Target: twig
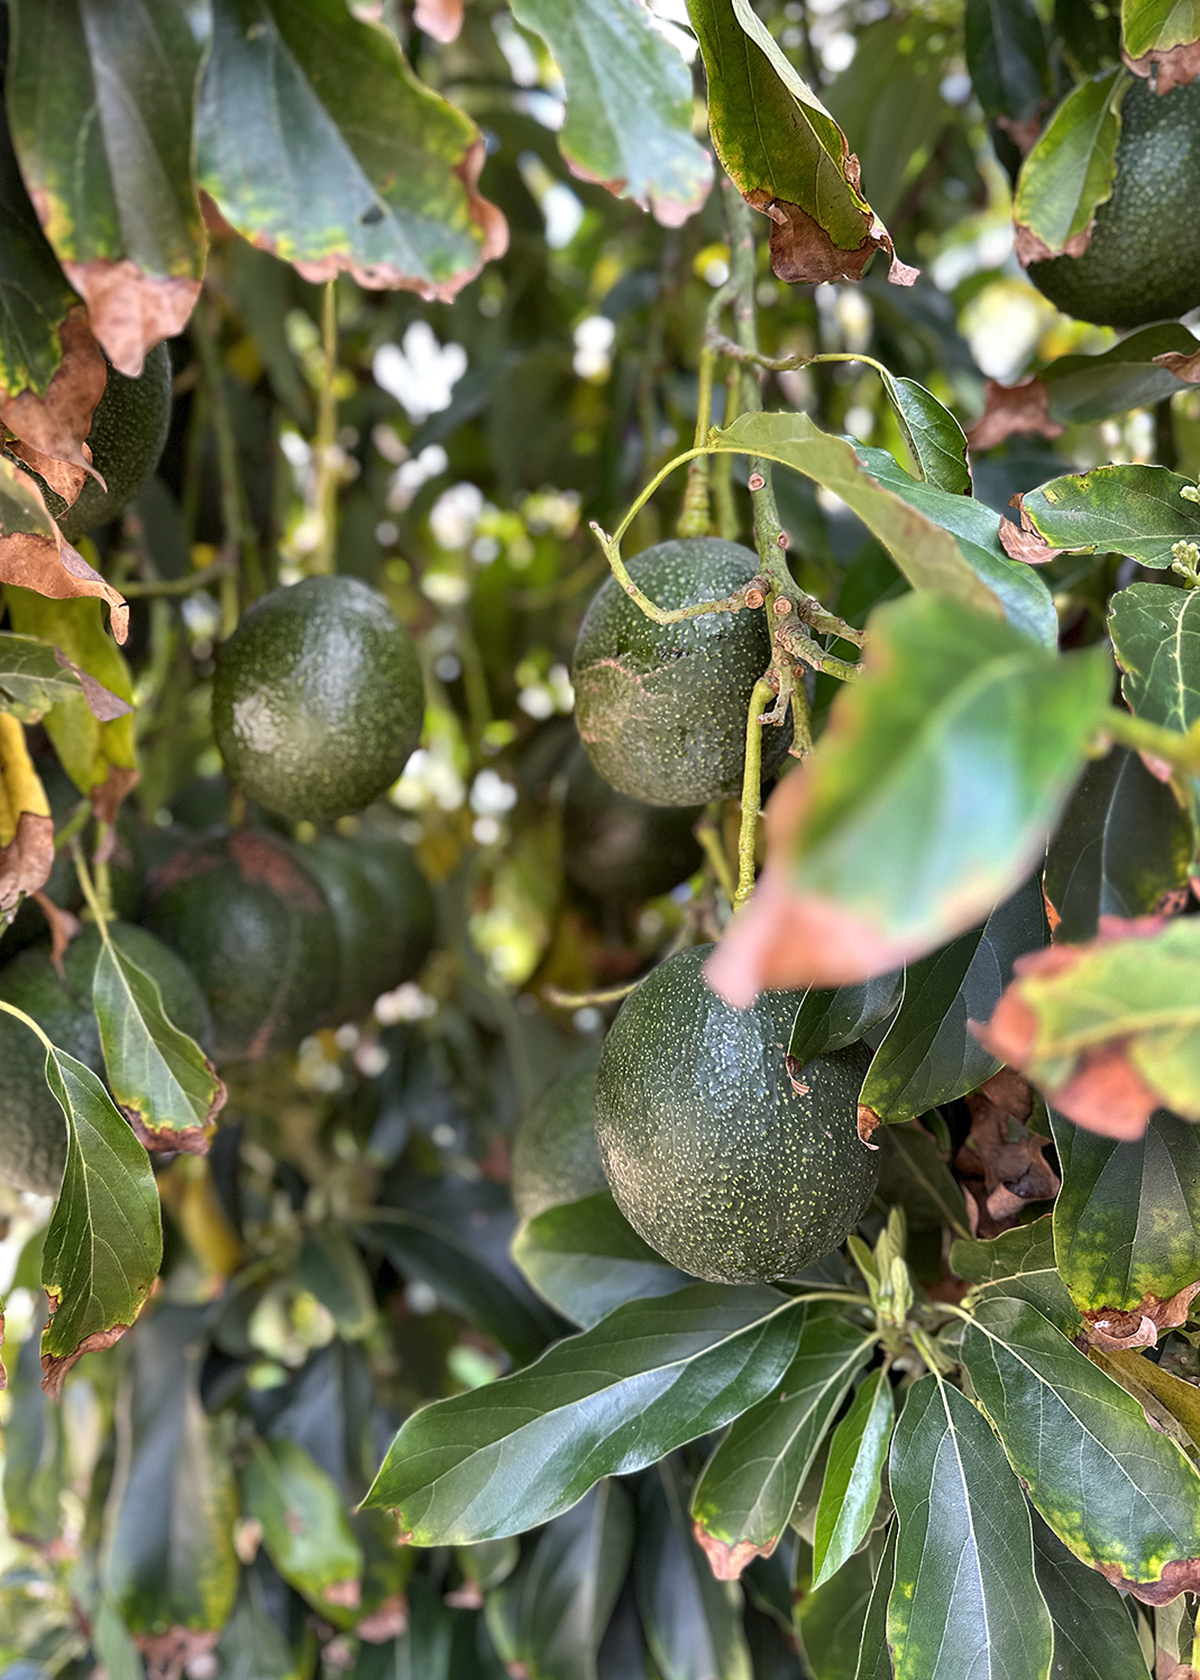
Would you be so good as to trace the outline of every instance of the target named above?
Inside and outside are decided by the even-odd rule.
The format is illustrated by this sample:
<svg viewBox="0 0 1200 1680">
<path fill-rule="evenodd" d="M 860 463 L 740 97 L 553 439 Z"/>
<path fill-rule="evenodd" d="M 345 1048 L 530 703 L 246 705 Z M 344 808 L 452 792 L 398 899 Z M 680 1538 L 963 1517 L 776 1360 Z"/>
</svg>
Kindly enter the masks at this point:
<svg viewBox="0 0 1200 1680">
<path fill-rule="evenodd" d="M 237 568 L 236 555 L 228 554 L 204 568 L 178 579 L 131 580 L 121 585 L 122 593 L 130 598 L 177 596 L 190 594 L 211 582 L 235 572 Z"/>
<path fill-rule="evenodd" d="M 621 1001 L 639 987 L 645 976 L 639 976 L 636 980 L 614 987 L 594 991 L 574 993 L 563 991 L 551 984 L 543 987 L 541 996 L 554 1007 L 575 1009 Z"/>
<path fill-rule="evenodd" d="M 719 823 L 720 803 L 715 802 L 707 807 L 693 829 L 693 834 L 700 845 L 721 889 L 731 905 L 735 902 L 737 887 L 723 843 Z"/>
<path fill-rule="evenodd" d="M 774 683 L 764 676 L 755 684 L 748 707 L 738 852 L 738 881 L 733 903 L 736 911 L 744 904 L 753 890 L 755 879 L 755 856 L 758 818 L 761 806 L 761 750 L 763 721 L 761 713 L 775 692 Z"/>
<path fill-rule="evenodd" d="M 336 279 L 325 283 L 322 298 L 322 341 L 323 363 L 314 446 L 316 469 L 314 501 L 319 530 L 317 542 L 312 552 L 309 568 L 311 573 L 331 573 L 335 570 L 338 485 L 340 476 L 337 449 L 337 407 L 336 384 L 338 345 Z"/>
</svg>

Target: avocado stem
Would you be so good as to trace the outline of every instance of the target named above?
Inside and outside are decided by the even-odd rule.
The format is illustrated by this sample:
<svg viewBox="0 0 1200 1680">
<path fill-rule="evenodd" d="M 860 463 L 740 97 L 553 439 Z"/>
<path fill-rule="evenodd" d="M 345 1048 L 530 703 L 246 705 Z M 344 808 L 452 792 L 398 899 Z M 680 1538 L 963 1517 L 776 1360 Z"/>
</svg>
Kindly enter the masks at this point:
<svg viewBox="0 0 1200 1680">
<path fill-rule="evenodd" d="M 693 829 L 694 836 L 700 845 L 711 868 L 718 884 L 732 907 L 736 897 L 737 886 L 722 839 L 719 824 L 720 802 L 713 802 L 705 810 Z"/>
<path fill-rule="evenodd" d="M 752 893 L 755 882 L 755 856 L 757 836 L 757 823 L 761 806 L 761 768 L 762 714 L 775 694 L 774 684 L 765 676 L 755 684 L 748 709 L 741 809 L 742 813 L 738 846 L 738 882 L 733 901 L 735 912 L 743 906 Z"/>
</svg>

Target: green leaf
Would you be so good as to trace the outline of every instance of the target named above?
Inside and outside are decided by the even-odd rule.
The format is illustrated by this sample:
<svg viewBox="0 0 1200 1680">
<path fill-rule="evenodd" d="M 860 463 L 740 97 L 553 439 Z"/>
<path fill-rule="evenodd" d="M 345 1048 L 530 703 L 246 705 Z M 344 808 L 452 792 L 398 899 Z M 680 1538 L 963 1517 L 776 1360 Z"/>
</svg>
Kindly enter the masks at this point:
<svg viewBox="0 0 1200 1680">
<path fill-rule="evenodd" d="M 770 1555 L 788 1523 L 800 1491 L 828 1429 L 855 1376 L 872 1354 L 876 1336 L 819 1307 L 807 1314 L 797 1351 L 779 1385 L 780 1393 L 773 1393 L 738 1418 L 702 1470 L 691 1503 L 697 1534 L 719 1579 L 735 1579 L 755 1555 Z"/>
<path fill-rule="evenodd" d="M 511 13 L 518 23 L 543 37 L 566 83 L 567 109 L 558 144 L 571 171 L 586 181 L 601 182 L 620 197 L 630 197 L 667 226 L 677 226 L 702 207 L 712 183 L 712 160 L 692 136 L 693 81 L 679 54 L 655 27 L 647 10 L 633 0 L 514 0 Z"/>
<path fill-rule="evenodd" d="M 946 493 L 967 496 L 972 495 L 972 481 L 967 456 L 967 440 L 957 420 L 927 389 L 908 377 L 896 377 L 886 370 L 883 375 L 883 385 L 896 417 L 902 436 L 916 466 L 919 479 Z"/>
<path fill-rule="evenodd" d="M 1200 1278 L 1200 1133 L 1165 1111 L 1153 1115 L 1142 1139 L 1124 1143 L 1080 1129 L 1051 1112 L 1051 1121 L 1063 1184 L 1053 1212 L 1056 1257 L 1060 1273 L 1081 1313 L 1148 1311 Z"/>
<path fill-rule="evenodd" d="M 1194 590 L 1185 591 L 1152 583 L 1135 583 L 1113 595 L 1109 611 L 1109 630 L 1122 675 L 1122 693 L 1132 712 L 1144 719 L 1184 733 L 1200 716 L 1200 603 Z M 1200 777 L 1181 781 L 1196 838 L 1200 836 Z"/>
<path fill-rule="evenodd" d="M 77 301 L 44 235 L 18 170 L 0 97 L 0 391 L 14 396 L 27 389 L 43 396 L 61 362 L 63 353 L 58 330 Z"/>
<path fill-rule="evenodd" d="M 0 632 L 0 709 L 11 713 L 25 723 L 38 722 L 55 705 L 65 700 L 90 697 L 93 706 L 100 705 L 112 716 L 129 710 L 129 706 L 88 677 L 83 683 L 79 669 L 61 656 L 52 645 L 36 637 Z M 98 697 L 107 696 L 107 705 Z"/>
<path fill-rule="evenodd" d="M 411 1582 L 405 1596 L 408 1612 L 408 1625 L 400 1637 L 377 1644 L 360 1642 L 358 1659 L 351 1673 L 351 1680 L 450 1680 L 461 1671 L 454 1665 L 455 1617 L 434 1583 L 427 1576 L 415 1576 Z M 473 1667 L 468 1672 L 473 1676 L 481 1671 Z M 539 1676 L 531 1675 L 529 1680 L 539 1680 Z"/>
<path fill-rule="evenodd" d="M 43 1546 L 57 1540 L 62 1531 L 63 1515 L 60 1502 L 67 1476 L 66 1444 L 63 1409 L 52 1404 L 40 1386 L 41 1369 L 37 1336 L 32 1333 L 21 1343 L 9 1388 L 3 1475 L 3 1500 L 8 1533 L 14 1538 Z"/>
<path fill-rule="evenodd" d="M 484 145 L 472 121 L 414 76 L 391 33 L 382 25 L 357 20 L 341 0 L 214 0 L 211 50 L 203 77 L 197 123 L 197 179 L 232 225 L 254 243 L 292 263 L 309 280 L 327 279 L 344 269 L 367 287 L 399 287 L 447 302 L 507 243 L 503 216 L 473 191 Z"/>
<path fill-rule="evenodd" d="M 1200 1477 L 1175 1442 L 1151 1427 L 1138 1403 L 1099 1369 L 1034 1308 L 1025 1303 L 997 1298 L 981 1303 L 963 1338 L 961 1356 L 977 1395 L 999 1434 L 1010 1463 L 1045 1520 L 1075 1556 L 1145 1602 L 1165 1601 L 1196 1578 L 1200 1553 Z"/>
<path fill-rule="evenodd" d="M 206 1351 L 203 1308 L 159 1305 L 133 1335 L 131 1382 L 119 1401 L 121 1447 L 110 1509 L 104 1567 L 105 1587 L 131 1633 L 151 1635 L 173 1625 L 195 1631 L 215 1631 L 223 1626 L 233 1609 L 240 1572 L 231 1534 L 238 1503 L 226 1438 L 205 1412 L 199 1389 L 200 1370 Z"/>
<path fill-rule="evenodd" d="M 627 1223 L 609 1192 L 603 1191 L 579 1201 L 547 1209 L 519 1225 L 512 1242 L 512 1256 L 531 1286 L 551 1305 L 579 1326 L 588 1329 L 628 1300 L 670 1294 L 688 1284 L 687 1276 L 665 1262 Z"/>
<path fill-rule="evenodd" d="M 989 1240 L 963 1239 L 953 1243 L 950 1253 L 951 1270 L 973 1285 L 965 1303 L 973 1309 L 985 1301 L 1001 1296 L 1021 1300 L 1035 1307 L 1064 1333 L 1072 1336 L 1080 1326 L 1079 1316 L 1055 1264 L 1052 1215 L 1047 1215 Z"/>
<path fill-rule="evenodd" d="M 200 48 L 183 9 L 168 0 L 14 0 L 7 88 L 10 128 L 21 171 L 48 238 L 71 284 L 87 302 L 93 330 L 116 368 L 130 376 L 140 373 L 145 352 L 162 338 L 181 332 L 199 292 L 207 246 L 191 175 L 193 109 Z"/>
<path fill-rule="evenodd" d="M 886 1208 L 902 1207 L 910 1232 L 940 1231 L 944 1225 L 964 1238 L 970 1231 L 963 1194 L 948 1168 L 935 1138 L 916 1122 L 885 1127 L 873 1137 L 880 1151 L 880 1177 L 876 1204 Z"/>
<path fill-rule="evenodd" d="M 1166 92 L 1176 83 L 1173 77 L 1169 81 L 1163 73 L 1161 61 L 1175 48 L 1188 46 L 1200 39 L 1200 0 L 1122 0 L 1121 17 L 1124 54 L 1127 60 L 1140 60 L 1152 52 L 1159 60 L 1159 92 Z"/>
<path fill-rule="evenodd" d="M 1121 129 L 1120 105 L 1129 77 L 1118 68 L 1075 86 L 1057 108 L 1043 134 L 1025 158 L 1016 185 L 1014 200 L 1018 258 L 1025 264 L 1065 253 L 1077 257 L 1086 247 L 1097 208 L 1111 196 L 1116 170 L 1115 156 Z"/>
<path fill-rule="evenodd" d="M 216 1647 L 222 1680 L 299 1680 L 297 1665 L 289 1648 L 270 1613 L 261 1581 L 260 1566 L 253 1565 L 243 1571 L 233 1613 L 223 1629 Z M 379 1647 L 367 1646 L 372 1652 Z"/>
<path fill-rule="evenodd" d="M 576 1505 L 547 1525 L 538 1538 L 522 1586 L 519 1615 L 521 1660 L 531 1680 L 595 1680 L 598 1649 L 628 1569 L 633 1551 L 635 1520 L 631 1497 L 622 1484 L 605 1478 Z"/>
<path fill-rule="evenodd" d="M 1096 1572 L 1077 1561 L 1035 1512 L 1032 1519 L 1035 1569 L 1039 1588 L 1049 1610 L 1054 1630 L 1054 1680 L 1151 1680 L 1130 1613 L 1119 1593 Z"/>
<path fill-rule="evenodd" d="M 1200 536 L 1200 513 L 1179 494 L 1190 482 L 1159 465 L 1108 465 L 1083 474 L 1059 476 L 1016 500 L 1031 543 L 1042 543 L 1053 551 L 1121 553 L 1154 570 L 1170 568 L 1173 544 Z"/>
<path fill-rule="evenodd" d="M 1155 357 L 1171 354 L 1192 355 L 1200 346 L 1188 329 L 1177 323 L 1162 323 L 1136 331 L 1099 355 L 1074 354 L 1055 359 L 1039 375 L 1048 390 L 1051 418 L 1064 424 L 1095 422 L 1125 413 L 1135 407 L 1148 407 L 1186 386 L 1169 368 L 1155 363 Z"/>
<path fill-rule="evenodd" d="M 533 1366 L 475 1391 L 436 1402 L 412 1416 L 397 1435 L 364 1503 L 396 1509 L 402 1529 L 417 1544 L 460 1544 L 520 1532 L 565 1510 L 602 1476 L 641 1469 L 675 1447 L 727 1423 L 776 1387 L 796 1348 L 806 1315 L 804 1304 L 768 1287 L 696 1284 L 660 1300 L 629 1302 L 590 1330 L 551 1347 Z"/>
<path fill-rule="evenodd" d="M 813 1586 L 815 1590 L 836 1573 L 861 1544 L 869 1528 L 879 1500 L 883 1467 L 887 1458 L 895 1416 L 893 1395 L 886 1365 L 863 1380 L 848 1411 L 833 1433 L 816 1514 L 813 1548 Z"/>
<path fill-rule="evenodd" d="M 1119 747 L 1089 765 L 1049 845 L 1043 883 L 1047 901 L 1056 917 L 1055 938 L 1062 942 L 1081 942 L 1095 937 L 1101 916 L 1136 917 L 1153 913 L 1187 887 L 1193 844 L 1192 827 L 1170 788 L 1151 775 L 1137 755 Z"/>
<path fill-rule="evenodd" d="M 149 1158 L 93 1072 L 63 1051 L 51 1047 L 46 1058 L 46 1080 L 66 1119 L 68 1138 L 63 1184 L 44 1241 L 42 1280 L 53 1312 L 42 1337 L 43 1382 L 51 1394 L 58 1394 L 67 1371 L 85 1351 L 110 1346 L 134 1323 L 156 1279 L 162 1254 L 159 1199 Z"/>
<path fill-rule="evenodd" d="M 362 1550 L 347 1521 L 344 1498 L 336 1482 L 298 1443 L 282 1437 L 268 1441 L 256 1440 L 242 1480 L 245 1513 L 262 1525 L 262 1544 L 279 1574 L 319 1611 L 340 1626 L 348 1620 L 346 1613 L 357 1609 L 363 1566 Z"/>
<path fill-rule="evenodd" d="M 1045 28 L 1032 0 L 967 0 L 965 15 L 965 48 L 967 64 L 977 98 L 987 118 L 1005 117 L 1021 124 L 1036 116 L 1053 91 Z"/>
<path fill-rule="evenodd" d="M 788 1053 L 790 1058 L 803 1065 L 815 1057 L 858 1041 L 867 1029 L 887 1018 L 898 1005 L 903 989 L 903 971 L 895 970 L 862 983 L 833 990 L 807 989 L 794 1019 Z"/>
<path fill-rule="evenodd" d="M 370 1334 L 378 1322 L 373 1288 L 357 1246 L 339 1225 L 328 1225 L 311 1231 L 305 1236 L 296 1264 L 296 1280 L 327 1308 L 344 1341 L 357 1341 Z"/>
<path fill-rule="evenodd" d="M 894 1680 L 890 1651 L 887 1641 L 887 1619 L 888 1605 L 895 1576 L 897 1530 L 894 1521 L 888 1528 L 886 1544 L 876 1572 L 863 1621 L 854 1680 Z"/>
<path fill-rule="evenodd" d="M 94 973 L 92 996 L 110 1090 L 139 1139 L 150 1149 L 205 1153 L 217 1114 L 225 1103 L 226 1089 L 199 1045 L 167 1018 L 158 984 L 111 940 L 101 945 Z"/>
<path fill-rule="evenodd" d="M 970 1031 L 969 1022 L 988 1019 L 1012 976 L 1015 959 L 1047 942 L 1040 883 L 1034 878 L 993 911 L 986 924 L 909 967 L 905 973 L 902 1001 L 868 1069 L 858 1102 L 887 1122 L 909 1119 L 976 1089 L 1001 1066 Z"/>
<path fill-rule="evenodd" d="M 899 1522 L 895 1578 L 888 1609 L 887 1632 L 897 1680 L 957 1680 L 970 1674 L 1011 1675 L 1048 1680 L 1052 1656 L 1052 1624 L 1035 1579 L 1029 1516 L 1021 1490 L 984 1418 L 960 1392 L 930 1372 L 910 1387 L 892 1445 L 888 1476 Z"/>
<path fill-rule="evenodd" d="M 815 1680 L 853 1680 L 865 1620 L 871 1601 L 875 1576 L 872 1557 L 867 1549 L 851 1558 L 843 1568 L 820 1589 L 807 1588 L 803 1580 L 803 1552 L 798 1550 L 795 1621 L 807 1667 Z"/>
</svg>

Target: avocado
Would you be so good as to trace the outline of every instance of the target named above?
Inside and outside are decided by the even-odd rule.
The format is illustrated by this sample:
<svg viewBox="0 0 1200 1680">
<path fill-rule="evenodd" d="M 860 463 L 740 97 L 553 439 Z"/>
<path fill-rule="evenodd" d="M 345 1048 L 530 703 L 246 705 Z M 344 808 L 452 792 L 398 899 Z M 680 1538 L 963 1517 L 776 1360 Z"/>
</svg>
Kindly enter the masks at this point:
<svg viewBox="0 0 1200 1680">
<path fill-rule="evenodd" d="M 625 1000 L 606 1040 L 596 1080 L 596 1132 L 600 1158 L 613 1195 L 631 1226 L 667 1260 L 700 1278 L 725 1282 L 768 1281 L 794 1275 L 841 1244 L 871 1202 L 878 1179 L 878 1156 L 857 1135 L 857 1100 L 872 1053 L 861 1043 L 810 1060 L 792 1081 L 784 1059 L 800 993 L 764 993 L 747 1011 L 734 1010 L 708 988 L 703 969 L 712 946 L 696 946 L 667 959 Z"/>
<path fill-rule="evenodd" d="M 608 1188 L 598 1152 L 595 1133 L 595 1089 L 601 1047 L 591 1047 L 579 1054 L 551 1084 L 517 1126 L 512 1153 L 512 1192 L 514 1205 L 521 1218 L 529 1219 L 550 1207 L 572 1202 Z"/>
<path fill-rule="evenodd" d="M 703 855 L 692 831 L 704 808 L 652 805 L 617 792 L 596 771 L 583 748 L 577 748 L 570 761 L 563 807 L 563 866 L 568 877 L 598 899 L 633 904 L 669 891 L 699 868 Z"/>
<path fill-rule="evenodd" d="M 410 848 L 397 838 L 357 834 L 347 837 L 326 834 L 299 849 L 304 862 L 321 883 L 335 922 L 339 954 L 339 982 L 330 1018 L 336 1022 L 359 1019 L 370 1013 L 376 998 L 415 977 L 433 945 L 433 898 Z"/>
<path fill-rule="evenodd" d="M 611 575 L 590 602 L 577 637 L 572 670 L 578 732 L 595 768 L 610 785 L 628 797 L 658 806 L 695 806 L 741 794 L 748 709 L 753 688 L 771 663 L 770 636 L 764 612 L 753 609 L 708 614 L 662 626 L 648 618 Z M 668 609 L 729 597 L 759 572 L 756 555 L 739 545 L 713 538 L 667 540 L 628 562 L 630 577 L 654 603 Z M 790 723 L 763 730 L 763 776 L 774 773 L 792 741 Z"/>
</svg>

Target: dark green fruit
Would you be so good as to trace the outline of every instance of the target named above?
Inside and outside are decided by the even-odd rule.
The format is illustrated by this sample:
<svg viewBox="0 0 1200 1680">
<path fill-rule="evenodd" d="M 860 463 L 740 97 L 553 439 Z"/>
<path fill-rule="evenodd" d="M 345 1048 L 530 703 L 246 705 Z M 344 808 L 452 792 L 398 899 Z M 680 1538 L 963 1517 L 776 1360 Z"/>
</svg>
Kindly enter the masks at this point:
<svg viewBox="0 0 1200 1680">
<path fill-rule="evenodd" d="M 20 1188 L 56 1195 L 65 1162 L 66 1130 L 62 1112 L 45 1083 L 43 1047 L 31 1032 L 11 1016 L 0 1013 L 0 1176 Z M 104 1069 L 99 1033 L 91 1003 L 92 981 L 101 946 L 99 930 L 89 926 L 70 946 L 64 958 L 64 977 L 61 981 L 51 962 L 46 940 L 23 952 L 0 973 L 0 997 L 36 1019 L 55 1045 L 103 1076 Z M 174 952 L 141 927 L 118 922 L 109 927 L 110 936 L 120 949 L 158 982 L 166 1013 L 178 1027 L 206 1046 L 211 1036 L 211 1019 L 205 999 L 193 975 Z"/>
<path fill-rule="evenodd" d="M 566 875 L 597 898 L 634 903 L 668 891 L 698 869 L 703 854 L 692 832 L 702 807 L 662 807 L 631 799 L 615 790 L 597 773 L 586 753 L 580 748 L 572 755 L 563 808 L 563 862 Z"/>
<path fill-rule="evenodd" d="M 250 1061 L 295 1045 L 326 1017 L 338 978 L 338 949 L 333 917 L 322 889 L 295 847 L 279 837 L 254 830 L 206 837 L 184 846 L 151 877 L 148 926 L 183 957 L 195 974 L 212 1010 L 216 1058 Z"/>
<path fill-rule="evenodd" d="M 784 1059 L 799 993 L 764 993 L 747 1011 L 734 1010 L 708 988 L 702 971 L 711 946 L 688 949 L 667 960 L 626 1000 L 606 1040 L 597 1077 L 596 1131 L 601 1160 L 615 1199 L 632 1226 L 666 1259 L 698 1277 L 723 1282 L 766 1281 L 794 1275 L 840 1245 L 872 1200 L 878 1177 L 878 1157 L 857 1135 L 857 1100 L 872 1052 L 861 1044 L 814 1059 L 797 1075 L 804 1092 L 794 1090 Z"/>
<path fill-rule="evenodd" d="M 163 450 L 169 426 L 172 396 L 172 375 L 169 351 L 164 341 L 148 352 L 142 374 L 130 379 L 109 366 L 104 393 L 94 413 L 88 439 L 94 467 L 105 478 L 106 490 L 89 477 L 75 502 L 68 507 L 52 491 L 45 499 L 68 541 L 74 542 L 91 530 L 116 518 L 153 474 Z"/>
<path fill-rule="evenodd" d="M 339 981 L 331 1018 L 339 1022 L 367 1016 L 377 998 L 414 977 L 432 948 L 434 925 L 432 896 L 409 847 L 397 839 L 357 834 L 351 837 L 323 836 L 300 849 L 303 860 L 321 884 L 333 915 L 339 947 Z"/>
<path fill-rule="evenodd" d="M 1060 257 L 1029 265 L 1028 277 L 1055 306 L 1080 320 L 1127 328 L 1181 315 L 1200 304 L 1200 82 L 1176 88 L 1162 96 L 1155 95 L 1146 81 L 1135 78 L 1121 105 L 1122 129 L 1116 152 L 1116 175 L 1111 197 L 1098 207 L 1091 241 L 1080 257 Z"/>
<path fill-rule="evenodd" d="M 397 780 L 421 733 L 424 711 L 423 682 L 415 646 L 382 597 L 357 578 L 335 576 L 310 578 L 290 588 L 277 589 L 253 605 L 221 649 L 213 689 L 213 720 L 218 745 L 230 776 L 250 798 L 288 819 L 324 822 L 362 810 Z"/>
<path fill-rule="evenodd" d="M 572 1202 L 607 1189 L 607 1183 L 597 1149 L 595 1130 L 595 1089 L 600 1050 L 597 1046 L 578 1055 L 550 1086 L 518 1126 L 513 1141 L 511 1185 L 514 1205 L 521 1218 L 531 1218 L 550 1207 Z"/>
<path fill-rule="evenodd" d="M 748 707 L 755 683 L 766 671 L 772 654 L 764 612 L 713 613 L 666 626 L 654 624 L 609 576 L 589 605 L 577 638 L 572 675 L 579 734 L 596 769 L 619 793 L 658 806 L 694 806 L 741 793 Z M 632 579 L 652 601 L 668 609 L 730 596 L 758 573 L 756 555 L 738 545 L 712 538 L 667 541 L 633 558 L 628 567 Z M 763 774 L 771 774 L 781 763 L 791 739 L 790 725 L 763 731 Z"/>
</svg>

